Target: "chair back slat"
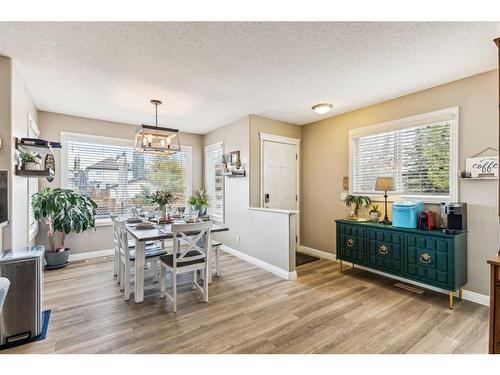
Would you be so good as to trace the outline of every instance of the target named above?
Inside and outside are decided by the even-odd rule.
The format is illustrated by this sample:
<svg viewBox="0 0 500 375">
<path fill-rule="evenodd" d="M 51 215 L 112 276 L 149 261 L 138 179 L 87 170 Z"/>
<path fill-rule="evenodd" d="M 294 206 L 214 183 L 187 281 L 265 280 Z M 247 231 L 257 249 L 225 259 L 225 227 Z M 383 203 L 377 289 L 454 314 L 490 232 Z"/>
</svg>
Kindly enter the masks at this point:
<svg viewBox="0 0 500 375">
<path fill-rule="evenodd" d="M 210 233 L 213 222 L 209 222 L 205 222 L 189 224 L 173 224 L 171 228 L 173 235 L 174 250 L 173 263 L 175 268 L 178 262 L 182 267 L 182 263 L 194 261 L 201 259 L 206 259 L 211 239 Z M 185 243 L 188 245 L 182 248 L 181 243 Z M 203 244 L 200 247 L 199 243 L 202 239 Z"/>
</svg>

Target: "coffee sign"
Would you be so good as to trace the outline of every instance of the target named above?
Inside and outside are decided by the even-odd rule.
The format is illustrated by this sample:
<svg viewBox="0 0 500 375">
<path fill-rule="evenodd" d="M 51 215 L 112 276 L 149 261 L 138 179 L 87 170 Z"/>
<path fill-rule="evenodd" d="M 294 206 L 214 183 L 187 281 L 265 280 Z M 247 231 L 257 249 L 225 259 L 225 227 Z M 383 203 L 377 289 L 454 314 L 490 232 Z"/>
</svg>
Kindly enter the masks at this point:
<svg viewBox="0 0 500 375">
<path fill-rule="evenodd" d="M 470 173 L 471 177 L 492 176 L 498 177 L 498 156 L 485 156 L 487 157 L 482 157 L 466 158 L 466 172 Z"/>
</svg>

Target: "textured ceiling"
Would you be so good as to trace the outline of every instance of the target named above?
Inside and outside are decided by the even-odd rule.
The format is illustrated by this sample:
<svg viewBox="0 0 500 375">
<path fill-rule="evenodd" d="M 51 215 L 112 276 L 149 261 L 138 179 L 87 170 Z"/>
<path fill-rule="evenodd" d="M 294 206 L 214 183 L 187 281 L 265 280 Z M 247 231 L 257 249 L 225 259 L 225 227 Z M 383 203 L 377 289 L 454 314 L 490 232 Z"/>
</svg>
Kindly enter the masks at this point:
<svg viewBox="0 0 500 375">
<path fill-rule="evenodd" d="M 254 114 L 298 124 L 303 124 L 496 68 L 497 50 L 491 40 L 500 35 L 499 23 L 415 22 L 378 23 L 354 22 L 302 23 L 177 23 L 169 22 L 147 23 L 56 23 L 0 23 L 0 54 L 13 58 L 38 108 L 43 110 L 134 124 L 154 122 L 150 97 L 165 101 L 159 109 L 160 124 L 195 133 L 205 133 L 247 114 Z M 332 102 L 334 111 L 322 116 L 312 112 L 310 107 L 317 102 Z"/>
</svg>

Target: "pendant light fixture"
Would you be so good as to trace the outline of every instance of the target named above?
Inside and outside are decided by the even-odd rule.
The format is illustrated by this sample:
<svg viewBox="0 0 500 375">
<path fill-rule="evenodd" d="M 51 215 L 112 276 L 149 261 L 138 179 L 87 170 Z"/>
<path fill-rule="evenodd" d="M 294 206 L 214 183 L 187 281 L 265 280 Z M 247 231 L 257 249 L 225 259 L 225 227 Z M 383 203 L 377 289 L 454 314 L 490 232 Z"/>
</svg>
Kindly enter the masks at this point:
<svg viewBox="0 0 500 375">
<path fill-rule="evenodd" d="M 163 103 L 159 100 L 152 99 L 150 102 L 155 106 L 155 126 L 147 125 L 141 125 L 137 127 L 135 139 L 134 151 L 145 153 L 149 153 L 167 155 L 180 151 L 180 142 L 178 134 L 180 130 L 176 129 L 168 128 L 158 126 L 158 106 Z"/>
</svg>

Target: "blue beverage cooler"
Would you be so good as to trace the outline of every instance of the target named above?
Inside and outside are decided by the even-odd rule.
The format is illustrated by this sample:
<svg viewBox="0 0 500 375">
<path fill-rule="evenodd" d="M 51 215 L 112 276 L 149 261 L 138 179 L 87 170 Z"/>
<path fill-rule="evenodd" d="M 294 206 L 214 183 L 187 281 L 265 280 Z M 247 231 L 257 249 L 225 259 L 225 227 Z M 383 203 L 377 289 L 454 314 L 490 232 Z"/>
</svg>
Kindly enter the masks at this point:
<svg viewBox="0 0 500 375">
<path fill-rule="evenodd" d="M 393 202 L 392 209 L 392 224 L 394 227 L 409 228 L 417 228 L 418 220 L 419 213 L 424 210 L 424 205 L 422 201 L 401 201 L 399 202 Z"/>
</svg>

